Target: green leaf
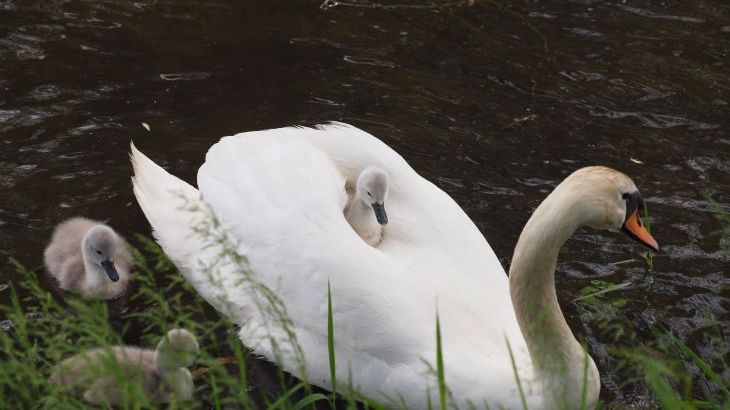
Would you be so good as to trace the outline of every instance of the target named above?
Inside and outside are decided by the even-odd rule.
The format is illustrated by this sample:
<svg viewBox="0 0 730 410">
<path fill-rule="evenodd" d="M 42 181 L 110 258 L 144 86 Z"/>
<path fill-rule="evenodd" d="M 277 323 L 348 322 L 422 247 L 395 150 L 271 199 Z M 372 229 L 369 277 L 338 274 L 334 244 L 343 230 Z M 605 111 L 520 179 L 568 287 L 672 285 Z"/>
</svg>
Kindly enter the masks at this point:
<svg viewBox="0 0 730 410">
<path fill-rule="evenodd" d="M 630 287 L 633 284 L 629 282 L 625 282 L 620 284 L 613 284 L 591 293 L 580 296 L 574 299 L 573 301 L 579 301 L 611 292 L 623 289 Z"/>
<path fill-rule="evenodd" d="M 336 361 L 335 354 L 334 333 L 333 312 L 331 290 L 330 283 L 328 279 L 328 318 L 328 343 L 329 363 L 332 391 L 333 392 L 332 399 L 334 405 L 336 390 Z"/>
<path fill-rule="evenodd" d="M 328 397 L 320 393 L 314 393 L 307 396 L 300 400 L 293 406 L 292 410 L 299 410 L 311 405 L 319 401 L 328 400 Z"/>
<path fill-rule="evenodd" d="M 440 400 L 441 410 L 447 410 L 447 391 L 445 379 L 445 374 L 443 358 L 442 343 L 440 323 L 440 319 L 437 312 L 436 319 L 436 327 L 437 349 L 437 374 L 439 390 L 439 396 Z"/>
</svg>

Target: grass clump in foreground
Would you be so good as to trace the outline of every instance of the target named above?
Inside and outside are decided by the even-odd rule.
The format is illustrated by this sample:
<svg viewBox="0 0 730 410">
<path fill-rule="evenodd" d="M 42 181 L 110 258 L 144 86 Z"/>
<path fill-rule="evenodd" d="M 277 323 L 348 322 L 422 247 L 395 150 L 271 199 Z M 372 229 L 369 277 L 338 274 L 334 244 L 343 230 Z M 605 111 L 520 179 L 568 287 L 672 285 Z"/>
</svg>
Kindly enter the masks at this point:
<svg viewBox="0 0 730 410">
<path fill-rule="evenodd" d="M 153 349 L 167 330 L 183 326 L 196 336 L 201 348 L 201 354 L 192 369 L 196 391 L 193 401 L 157 406 L 141 394 L 138 380 L 119 380 L 121 390 L 125 392 L 125 403 L 122 408 L 132 409 L 147 408 L 265 408 L 284 409 L 310 408 L 328 399 L 310 386 L 296 380 L 252 357 L 241 344 L 235 326 L 208 306 L 175 270 L 173 266 L 153 241 L 141 236 L 137 238 L 143 252 L 151 257 L 147 260 L 139 249 L 132 249 L 137 266 L 128 300 L 98 301 L 47 290 L 43 277 L 14 260 L 10 261 L 23 279 L 9 288 L 9 303 L 0 305 L 0 350 L 0 409 L 71 409 L 96 408 L 66 393 L 49 381 L 51 369 L 63 359 L 92 348 L 116 345 L 135 345 Z M 249 384 L 252 372 L 264 374 L 261 379 Z"/>
<path fill-rule="evenodd" d="M 730 409 L 730 368 L 722 354 L 704 351 L 712 357 L 710 361 L 704 359 L 683 341 L 661 326 L 657 326 L 646 335 L 625 315 L 623 310 L 630 302 L 626 299 L 612 293 L 630 287 L 624 283 L 616 285 L 600 280 L 593 280 L 574 301 L 579 303 L 587 313 L 584 318 L 607 343 L 605 347 L 612 365 L 613 378 L 622 383 L 617 388 L 635 391 L 637 395 L 651 394 L 652 406 L 664 409 L 691 410 L 696 409 Z M 716 324 L 713 331 L 715 335 L 706 348 L 720 352 L 722 344 L 722 327 Z M 610 409 L 622 407 L 604 403 Z"/>
<path fill-rule="evenodd" d="M 0 408 L 72 409 L 95 408 L 64 392 L 47 380 L 52 367 L 63 359 L 91 348 L 122 344 L 153 348 L 164 333 L 174 327 L 187 327 L 198 339 L 202 353 L 193 368 L 196 392 L 193 401 L 157 406 L 142 395 L 137 381 L 119 379 L 120 387 L 126 394 L 125 408 L 199 408 L 288 409 L 369 408 L 380 409 L 384 406 L 363 396 L 353 388 L 349 375 L 336 375 L 334 349 L 337 330 L 332 319 L 332 308 L 337 296 L 326 288 L 328 312 L 328 341 L 331 380 L 337 381 L 341 395 L 325 395 L 314 387 L 288 376 L 274 366 L 253 358 L 238 339 L 236 326 L 209 307 L 185 281 L 155 243 L 147 237 L 137 236 L 138 249 L 132 249 L 138 267 L 126 305 L 85 299 L 71 295 L 54 294 L 41 284 L 43 279 L 16 261 L 10 260 L 24 279 L 10 288 L 10 303 L 0 306 L 0 349 Z M 631 349 L 624 347 L 637 341 L 630 322 L 619 317 L 622 300 L 612 300 L 607 297 L 615 289 L 602 284 L 577 299 L 597 312 L 604 312 L 598 319 L 599 328 L 612 334 L 617 345 L 608 348 L 619 360 L 619 366 L 630 376 L 626 382 L 639 382 L 652 394 L 657 406 L 669 409 L 730 409 L 727 363 L 707 363 L 684 343 L 665 332 L 657 333 L 654 340 Z M 456 408 L 456 401 L 451 397 L 446 378 L 438 318 L 435 326 L 438 349 L 434 371 L 438 381 L 435 408 Z M 689 366 L 700 370 L 701 385 L 714 387 L 699 393 L 691 388 L 697 382 L 687 375 Z"/>
</svg>

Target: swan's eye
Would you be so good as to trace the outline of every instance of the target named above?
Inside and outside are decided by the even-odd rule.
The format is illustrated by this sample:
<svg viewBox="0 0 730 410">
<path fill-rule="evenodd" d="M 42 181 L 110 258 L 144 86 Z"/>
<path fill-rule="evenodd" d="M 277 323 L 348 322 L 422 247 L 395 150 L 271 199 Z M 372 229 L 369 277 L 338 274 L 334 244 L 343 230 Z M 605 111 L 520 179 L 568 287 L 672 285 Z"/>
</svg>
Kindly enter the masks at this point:
<svg viewBox="0 0 730 410">
<path fill-rule="evenodd" d="M 96 250 L 96 252 L 98 255 L 102 255 L 102 252 L 98 250 Z"/>
<path fill-rule="evenodd" d="M 373 197 L 372 196 L 370 192 L 367 192 L 367 194 L 369 197 Z"/>
<path fill-rule="evenodd" d="M 639 214 L 645 209 L 645 204 L 643 199 L 638 191 L 633 191 L 635 192 L 621 194 L 625 200 L 626 204 L 626 219 L 628 219 L 632 213 L 636 212 L 639 226 L 641 226 L 641 220 Z"/>
</svg>

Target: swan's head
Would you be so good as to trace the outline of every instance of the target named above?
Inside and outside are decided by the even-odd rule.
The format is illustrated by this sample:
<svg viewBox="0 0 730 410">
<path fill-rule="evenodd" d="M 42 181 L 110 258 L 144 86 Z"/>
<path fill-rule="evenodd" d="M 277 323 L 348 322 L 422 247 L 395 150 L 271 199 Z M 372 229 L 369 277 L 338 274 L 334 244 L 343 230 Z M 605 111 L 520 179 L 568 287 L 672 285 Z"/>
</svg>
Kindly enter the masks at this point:
<svg viewBox="0 0 730 410">
<path fill-rule="evenodd" d="M 119 281 L 119 275 L 114 264 L 114 256 L 121 241 L 117 234 L 109 227 L 105 225 L 99 224 L 92 227 L 85 235 L 82 241 L 83 254 L 86 260 L 91 263 L 100 266 L 106 273 L 111 281 L 115 282 Z"/>
<path fill-rule="evenodd" d="M 194 335 L 185 329 L 171 329 L 163 338 L 159 343 L 156 349 L 156 354 L 155 363 L 157 367 L 167 369 L 192 366 L 199 353 L 199 346 Z"/>
<path fill-rule="evenodd" d="M 598 229 L 603 229 L 611 231 L 621 231 L 640 243 L 654 250 L 658 250 L 658 245 L 643 224 L 641 218 L 644 207 L 644 201 L 636 186 L 630 178 L 622 173 L 608 167 L 594 166 L 580 169 L 571 174 L 559 187 L 565 196 L 562 200 L 573 201 L 572 209 L 576 218 L 583 224 Z"/>
<path fill-rule="evenodd" d="M 379 224 L 383 225 L 387 224 L 388 220 L 384 207 L 384 203 L 388 196 L 389 192 L 389 179 L 386 173 L 382 169 L 374 167 L 369 167 L 361 172 L 357 180 L 356 188 L 358 197 L 365 203 L 373 208 L 377 220 Z"/>
</svg>

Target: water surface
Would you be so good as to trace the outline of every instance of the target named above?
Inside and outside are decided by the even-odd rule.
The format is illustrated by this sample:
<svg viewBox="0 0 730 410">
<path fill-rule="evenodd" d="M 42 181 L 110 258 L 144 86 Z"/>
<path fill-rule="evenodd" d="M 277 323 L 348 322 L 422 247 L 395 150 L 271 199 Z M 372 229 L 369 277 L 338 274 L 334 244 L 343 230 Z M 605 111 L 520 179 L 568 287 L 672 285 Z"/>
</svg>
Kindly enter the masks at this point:
<svg viewBox="0 0 730 410">
<path fill-rule="evenodd" d="M 638 332 L 633 344 L 651 339 L 653 330 L 666 329 L 687 342 L 712 364 L 729 357 L 730 314 L 728 236 L 711 234 L 720 229 L 707 198 L 730 212 L 730 5 L 721 1 L 568 1 L 516 2 L 476 1 L 473 6 L 436 9 L 370 9 L 339 6 L 322 11 L 318 1 L 83 1 L 1 0 L 0 13 L 0 259 L 11 255 L 33 267 L 41 265 L 42 251 L 56 222 L 76 214 L 101 219 L 128 235 L 150 230 L 130 191 L 129 140 L 173 173 L 192 181 L 208 147 L 225 135 L 251 130 L 336 120 L 350 123 L 373 133 L 404 156 L 417 171 L 449 193 L 470 215 L 507 267 L 520 230 L 532 211 L 559 181 L 581 166 L 600 164 L 620 169 L 635 179 L 649 205 L 654 233 L 663 250 L 654 259 L 654 272 L 647 275 L 643 250 L 620 236 L 582 229 L 567 244 L 560 257 L 556 284 L 563 309 L 578 338 L 587 341 L 603 377 L 602 399 L 613 406 L 646 405 L 652 400 L 643 385 L 627 382 L 616 370 L 617 361 L 606 348 L 611 338 L 590 322 L 590 308 L 572 299 L 593 279 L 634 285 L 615 294 L 630 301 L 622 310 Z M 0 286 L 17 279 L 9 266 L 0 263 Z M 714 389 L 698 380 L 696 392 Z M 614 265 L 632 257 L 637 262 Z M 0 300 L 8 299 L 3 285 Z"/>
</svg>

